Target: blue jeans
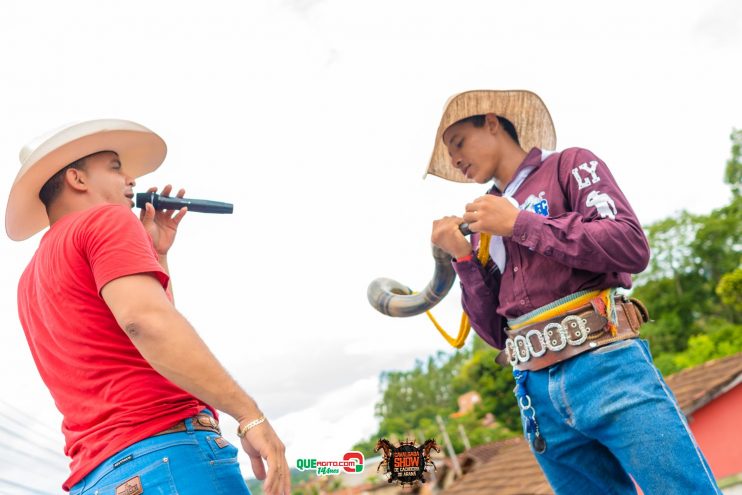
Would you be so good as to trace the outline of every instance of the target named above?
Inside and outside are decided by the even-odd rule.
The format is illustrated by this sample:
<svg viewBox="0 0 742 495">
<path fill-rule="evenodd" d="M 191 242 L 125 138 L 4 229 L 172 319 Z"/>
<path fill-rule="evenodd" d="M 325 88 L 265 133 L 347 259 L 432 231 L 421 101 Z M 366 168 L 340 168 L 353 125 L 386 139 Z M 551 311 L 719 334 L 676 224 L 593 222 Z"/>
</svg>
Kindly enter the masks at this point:
<svg viewBox="0 0 742 495">
<path fill-rule="evenodd" d="M 557 495 L 566 494 L 636 494 L 634 479 L 646 495 L 667 494 L 720 494 L 711 470 L 693 437 L 674 397 L 654 365 L 646 341 L 634 339 L 621 341 L 583 354 L 543 370 L 528 373 L 526 385 L 541 433 L 548 446 L 542 454 L 534 453 L 549 482 Z M 527 424 L 522 413 L 524 432 Z"/>
<path fill-rule="evenodd" d="M 115 495 L 117 487 L 138 475 L 145 494 L 174 495 L 200 495 L 207 494 L 230 495 L 251 495 L 241 474 L 237 458 L 238 449 L 222 439 L 217 442 L 218 434 L 210 431 L 194 431 L 190 421 L 186 421 L 187 431 L 150 437 L 128 447 L 100 464 L 70 490 L 70 495 Z"/>
</svg>

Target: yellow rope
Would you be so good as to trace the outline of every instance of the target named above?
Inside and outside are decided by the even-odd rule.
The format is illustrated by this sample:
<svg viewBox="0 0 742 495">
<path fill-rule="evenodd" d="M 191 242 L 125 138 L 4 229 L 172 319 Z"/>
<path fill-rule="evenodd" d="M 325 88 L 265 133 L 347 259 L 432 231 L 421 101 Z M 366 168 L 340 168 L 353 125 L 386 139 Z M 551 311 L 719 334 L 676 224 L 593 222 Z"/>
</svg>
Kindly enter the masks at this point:
<svg viewBox="0 0 742 495">
<path fill-rule="evenodd" d="M 508 326 L 512 330 L 518 330 L 526 326 L 541 322 L 548 320 L 572 310 L 581 307 L 590 302 L 594 298 L 601 295 L 601 293 L 598 289 L 585 294 L 582 296 L 563 304 L 561 304 L 534 317 L 520 323 L 516 324 L 509 322 Z"/>
<path fill-rule="evenodd" d="M 612 317 L 615 311 L 611 290 L 607 289 L 601 291 L 597 290 L 588 293 L 579 298 L 554 308 L 511 328 L 514 330 L 536 322 L 544 321 L 572 309 L 577 308 L 587 303 L 592 299 L 597 297 L 602 300 L 605 306 L 605 315 L 608 320 L 608 328 L 612 335 L 616 336 L 616 323 Z M 463 311 L 458 334 L 455 338 L 449 335 L 440 325 L 430 311 L 426 311 L 426 314 L 439 332 L 450 345 L 458 349 L 463 346 L 470 331 L 471 327 L 467 313 Z M 480 244 L 476 255 L 482 266 L 485 266 L 489 258 L 489 247 L 491 236 L 482 232 L 480 239 Z"/>
<path fill-rule="evenodd" d="M 589 303 L 593 304 L 597 312 L 603 316 L 608 320 L 607 326 L 613 336 L 615 336 L 617 331 L 615 317 L 615 304 L 613 300 L 613 290 L 609 289 L 591 291 L 581 296 L 542 312 L 531 318 L 516 324 L 512 322 L 507 323 L 511 331 L 518 330 L 527 326 L 542 322 L 564 314 L 584 306 Z M 599 299 L 602 303 L 602 307 L 594 302 Z"/>
<path fill-rule="evenodd" d="M 455 338 L 450 336 L 438 323 L 430 311 L 426 311 L 427 315 L 439 332 L 450 345 L 458 349 L 463 346 L 470 331 L 471 327 L 467 313 L 463 311 L 458 334 Z M 481 233 L 480 238 L 480 244 L 478 249 L 477 258 L 484 267 L 489 257 L 489 246 L 491 237 L 489 234 Z"/>
</svg>

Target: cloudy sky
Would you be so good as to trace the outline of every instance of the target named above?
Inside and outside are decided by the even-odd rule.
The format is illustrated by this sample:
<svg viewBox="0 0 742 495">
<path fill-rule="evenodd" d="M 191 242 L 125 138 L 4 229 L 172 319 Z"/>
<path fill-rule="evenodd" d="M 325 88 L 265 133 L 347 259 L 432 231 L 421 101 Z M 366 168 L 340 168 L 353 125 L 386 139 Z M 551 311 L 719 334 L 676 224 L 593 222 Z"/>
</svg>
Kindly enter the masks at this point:
<svg viewBox="0 0 742 495">
<path fill-rule="evenodd" d="M 194 196 L 235 203 L 232 216 L 187 215 L 170 259 L 177 304 L 229 370 L 257 400 L 287 444 L 290 464 L 298 457 L 340 457 L 354 442 L 374 432 L 373 404 L 378 399 L 378 375 L 382 370 L 405 369 L 436 351 L 449 349 L 425 318 L 392 319 L 376 314 L 366 302 L 365 289 L 372 278 L 389 275 L 413 287 L 424 287 L 432 274 L 429 240 L 432 219 L 462 212 L 465 203 L 483 193 L 485 187 L 447 183 L 434 177 L 421 180 L 444 102 L 451 94 L 470 89 L 531 89 L 544 99 L 556 124 L 559 148 L 586 146 L 607 162 L 642 221 L 648 223 L 683 208 L 702 213 L 724 203 L 729 194 L 721 179 L 732 128 L 742 126 L 739 53 L 742 46 L 742 4 L 735 0 L 593 2 L 589 1 L 406 1 L 290 0 L 145 2 L 100 0 L 58 2 L 9 0 L 0 5 L 0 195 L 5 199 L 19 166 L 18 151 L 30 139 L 64 123 L 94 118 L 126 118 L 156 130 L 168 142 L 168 159 L 157 172 L 139 180 L 137 190 L 170 182 Z M 18 243 L 1 239 L 0 314 L 2 329 L 0 397 L 0 493 L 58 493 L 66 473 L 58 413 L 38 377 L 16 316 L 15 285 L 40 238 Z M 453 332 L 459 315 L 455 290 L 436 312 Z M 37 490 L 12 488 L 18 482 Z"/>
</svg>

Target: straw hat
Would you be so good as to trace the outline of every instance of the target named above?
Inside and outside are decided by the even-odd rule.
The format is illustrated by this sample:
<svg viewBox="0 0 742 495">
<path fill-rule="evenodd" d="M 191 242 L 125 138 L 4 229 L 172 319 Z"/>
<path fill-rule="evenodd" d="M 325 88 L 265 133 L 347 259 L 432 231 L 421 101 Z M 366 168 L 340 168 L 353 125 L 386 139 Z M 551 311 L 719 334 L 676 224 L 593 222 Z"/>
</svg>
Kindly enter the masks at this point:
<svg viewBox="0 0 742 495">
<path fill-rule="evenodd" d="M 164 160 L 166 153 L 166 144 L 158 135 L 143 126 L 130 121 L 114 119 L 102 119 L 71 124 L 39 137 L 22 148 L 20 152 L 21 168 L 11 188 L 6 209 L 5 226 L 7 235 L 12 239 L 18 241 L 26 239 L 46 227 L 49 222 L 44 205 L 39 198 L 40 189 L 54 174 L 72 162 L 91 154 L 103 151 L 112 151 L 118 154 L 125 173 L 135 178 L 156 170 Z"/>
<path fill-rule="evenodd" d="M 425 175 L 431 174 L 456 182 L 473 182 L 460 171 L 452 166 L 448 150 L 442 139 L 444 131 L 451 125 L 464 118 L 491 113 L 507 118 L 513 123 L 517 131 L 521 147 L 527 151 L 534 147 L 549 150 L 556 149 L 556 135 L 551 117 L 543 101 L 533 92 L 521 90 L 475 90 L 457 94 L 447 100 L 437 133 L 432 155 Z"/>
</svg>

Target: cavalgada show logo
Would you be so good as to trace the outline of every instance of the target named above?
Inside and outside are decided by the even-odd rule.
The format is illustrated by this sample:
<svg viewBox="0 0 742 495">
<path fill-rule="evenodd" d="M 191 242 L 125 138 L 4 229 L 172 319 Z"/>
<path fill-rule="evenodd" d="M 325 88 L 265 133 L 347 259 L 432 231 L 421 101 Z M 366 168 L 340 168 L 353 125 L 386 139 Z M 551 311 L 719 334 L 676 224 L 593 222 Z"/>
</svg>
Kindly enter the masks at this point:
<svg viewBox="0 0 742 495">
<path fill-rule="evenodd" d="M 297 459 L 297 468 L 301 471 L 310 470 L 315 471 L 317 476 L 332 475 L 336 475 L 341 474 L 341 470 L 348 473 L 359 473 L 363 471 L 364 467 L 364 457 L 361 452 L 351 451 L 344 454 L 342 460 L 321 460 L 314 458 L 303 458 Z"/>
<path fill-rule="evenodd" d="M 425 482 L 424 475 L 428 466 L 432 466 L 435 471 L 435 465 L 430 458 L 430 450 L 440 452 L 440 448 L 433 439 L 428 439 L 421 446 L 416 446 L 414 442 L 402 442 L 396 447 L 389 441 L 382 438 L 376 444 L 375 451 L 383 450 L 383 459 L 377 468 L 377 472 L 383 467 L 389 483 L 396 482 L 402 485 L 408 484 L 412 485 L 418 482 Z"/>
</svg>

